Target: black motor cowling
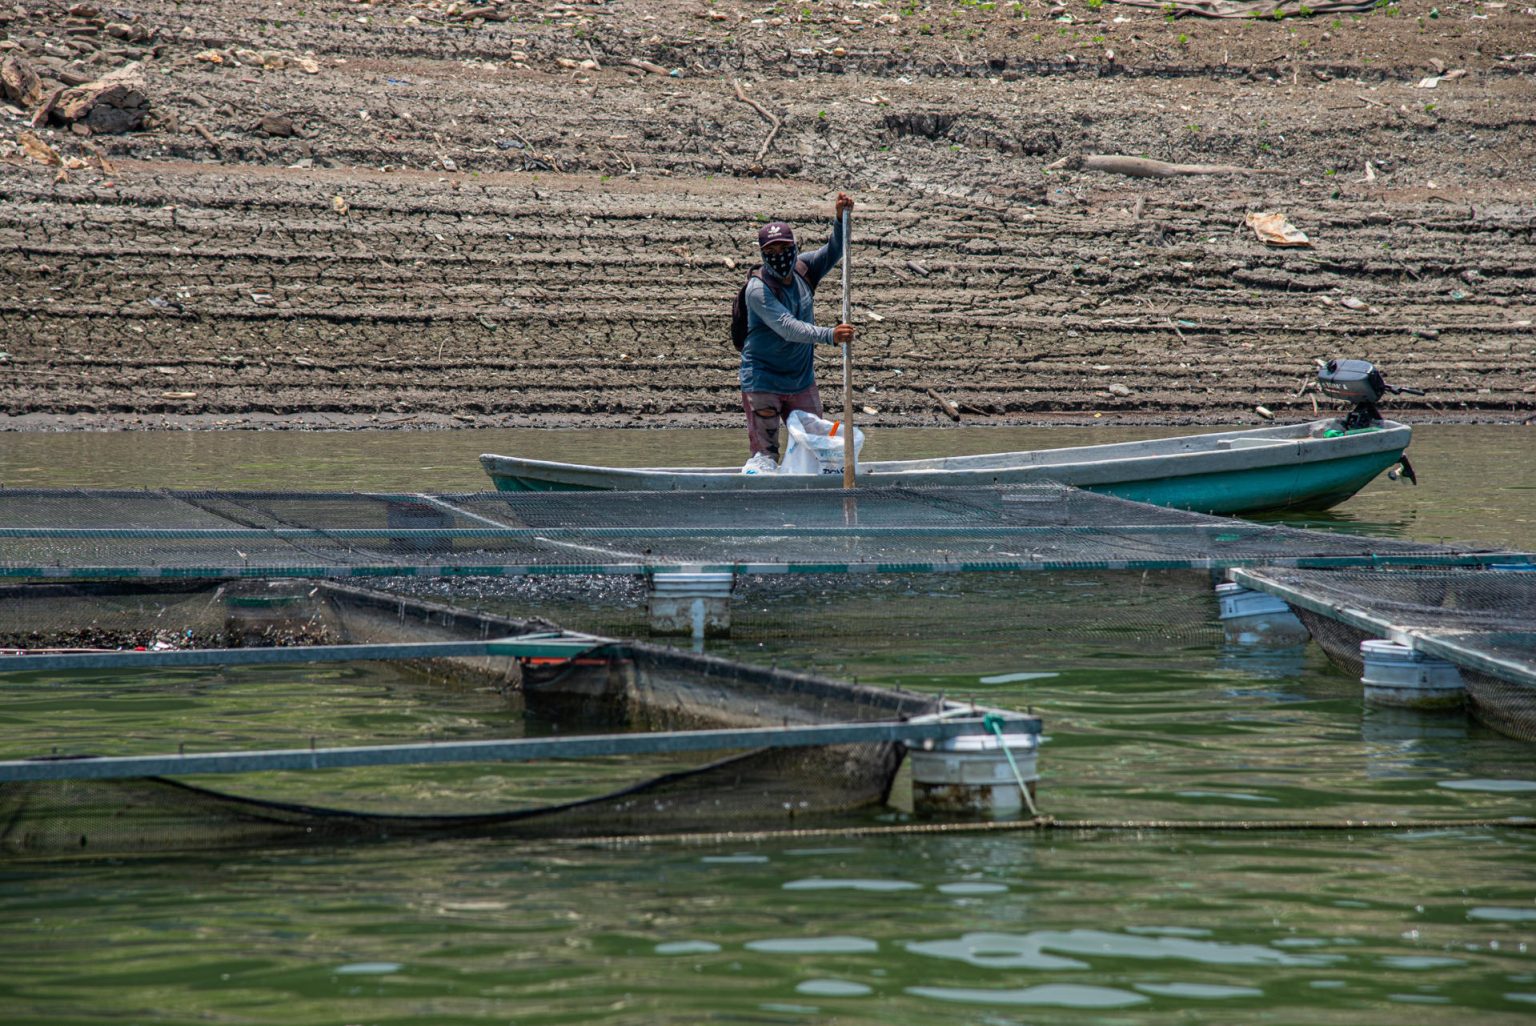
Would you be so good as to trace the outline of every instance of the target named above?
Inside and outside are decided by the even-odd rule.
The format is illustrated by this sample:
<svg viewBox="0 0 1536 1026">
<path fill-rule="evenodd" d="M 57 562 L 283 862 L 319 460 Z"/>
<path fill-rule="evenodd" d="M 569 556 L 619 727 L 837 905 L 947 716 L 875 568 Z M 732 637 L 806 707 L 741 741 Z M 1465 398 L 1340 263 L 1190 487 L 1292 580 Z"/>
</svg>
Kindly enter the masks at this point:
<svg viewBox="0 0 1536 1026">
<path fill-rule="evenodd" d="M 1387 386 L 1380 372 L 1369 361 L 1348 359 L 1344 360 L 1330 360 L 1319 368 L 1318 375 L 1319 389 L 1325 394 L 1333 398 L 1356 403 L 1367 403 L 1374 404 L 1380 401 L 1387 392 Z"/>
<path fill-rule="evenodd" d="M 1348 359 L 1344 360 L 1330 360 L 1320 366 L 1318 373 L 1318 388 L 1327 396 L 1356 404 L 1343 421 L 1343 429 L 1350 430 L 1378 425 L 1384 420 L 1377 405 L 1387 393 L 1424 395 L 1420 390 L 1388 385 L 1379 371 L 1369 361 Z"/>
</svg>

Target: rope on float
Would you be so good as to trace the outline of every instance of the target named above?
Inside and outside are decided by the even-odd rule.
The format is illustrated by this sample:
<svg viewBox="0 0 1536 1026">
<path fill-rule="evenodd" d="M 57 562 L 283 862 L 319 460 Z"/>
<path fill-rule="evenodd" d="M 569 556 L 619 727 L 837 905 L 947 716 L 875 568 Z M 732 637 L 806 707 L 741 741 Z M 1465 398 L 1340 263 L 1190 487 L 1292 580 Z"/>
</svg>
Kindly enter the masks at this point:
<svg viewBox="0 0 1536 1026">
<path fill-rule="evenodd" d="M 984 728 L 989 729 L 997 737 L 1020 790 L 1024 803 L 1033 819 L 1037 820 L 1041 818 L 1029 789 L 1017 765 L 1012 752 L 1005 739 L 1002 728 L 1003 718 L 995 712 L 985 714 L 983 721 Z"/>
<path fill-rule="evenodd" d="M 1225 831 L 1270 833 L 1438 830 L 1485 828 L 1536 830 L 1536 818 L 1522 817 L 1448 820 L 1426 819 L 1338 820 L 1058 820 L 1050 816 L 1038 816 L 1028 820 L 970 823 L 912 824 L 859 827 L 798 828 L 771 830 L 685 833 L 553 839 L 556 843 L 621 847 L 673 843 L 689 845 L 816 839 L 849 839 L 901 835 L 1045 832 L 1221 832 Z"/>
</svg>

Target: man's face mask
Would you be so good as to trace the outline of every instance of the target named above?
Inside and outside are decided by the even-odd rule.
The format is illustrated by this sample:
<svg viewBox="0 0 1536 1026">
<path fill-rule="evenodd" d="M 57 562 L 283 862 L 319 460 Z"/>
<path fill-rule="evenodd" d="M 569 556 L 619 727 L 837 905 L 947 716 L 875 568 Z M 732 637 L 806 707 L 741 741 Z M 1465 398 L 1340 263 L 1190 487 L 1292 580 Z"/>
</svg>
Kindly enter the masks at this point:
<svg viewBox="0 0 1536 1026">
<path fill-rule="evenodd" d="M 763 256 L 765 264 L 771 272 L 782 279 L 789 277 L 794 267 L 798 253 L 798 247 L 791 246 L 778 251 L 764 251 Z"/>
</svg>

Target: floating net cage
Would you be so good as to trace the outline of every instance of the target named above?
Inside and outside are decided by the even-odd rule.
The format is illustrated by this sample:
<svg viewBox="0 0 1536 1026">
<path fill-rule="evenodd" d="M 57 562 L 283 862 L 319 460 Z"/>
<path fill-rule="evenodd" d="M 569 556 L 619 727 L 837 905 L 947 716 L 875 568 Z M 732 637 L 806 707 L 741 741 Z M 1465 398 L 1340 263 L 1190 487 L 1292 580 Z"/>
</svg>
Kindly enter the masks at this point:
<svg viewBox="0 0 1536 1026">
<path fill-rule="evenodd" d="M 91 758 L 69 748 L 41 759 L 0 760 L 0 850 L 12 854 L 93 853 L 469 834 L 521 838 L 561 838 L 797 827 L 911 809 L 896 780 L 905 747 L 977 731 L 981 715 L 993 712 L 995 733 L 1037 735 L 1038 718 L 989 711 L 901 689 L 867 687 L 635 641 L 615 641 L 330 582 L 274 588 L 191 582 L 149 589 L 120 583 L 44 585 L 36 596 L 13 586 L 0 596 L 0 611 L 28 607 L 39 621 L 49 619 L 49 603 L 84 604 L 97 612 L 87 640 L 150 641 L 144 653 L 104 652 L 63 645 L 33 654 L 24 675 L 58 673 L 48 666 L 111 670 L 111 687 L 120 687 L 120 667 L 133 661 L 174 669 L 206 662 L 220 670 L 334 656 L 338 661 L 381 660 L 442 686 L 489 691 L 514 714 L 516 737 L 443 736 L 424 743 L 386 739 L 386 744 L 219 752 L 153 749 L 152 754 Z M 497 783 L 506 761 L 541 762 L 533 788 Z M 446 763 L 472 765 L 446 784 L 403 769 Z M 468 807 L 573 792 L 580 797 L 477 812 Z M 234 649 L 171 648 L 164 638 L 183 644 L 240 642 Z M 147 613 L 160 625 L 146 634 L 136 618 Z M 344 808 L 313 801 L 316 795 L 340 796 Z M 317 638 L 326 643 L 312 648 L 281 647 Z M 322 769 L 318 774 L 278 773 L 296 769 Z M 313 698 L 322 715 L 327 696 Z"/>
<path fill-rule="evenodd" d="M 912 783 L 901 772 L 904 754 L 964 735 L 1038 736 L 1038 718 L 893 688 L 874 688 L 625 639 L 646 633 L 655 580 L 676 572 L 731 574 L 732 643 L 806 638 L 928 637 L 960 653 L 983 650 L 999 631 L 1040 648 L 1210 650 L 1222 636 L 1210 590 L 1215 576 L 1243 568 L 1368 579 L 1393 566 L 1391 577 L 1472 581 L 1488 563 L 1530 558 L 1481 548 L 1317 532 L 1163 509 L 1051 485 L 992 488 L 744 493 L 414 494 L 0 490 L 0 610 L 0 650 L 0 682 L 97 673 L 114 686 L 128 665 L 238 677 L 245 669 L 279 665 L 385 666 L 451 694 L 491 696 L 497 730 L 448 731 L 429 740 L 395 734 L 358 745 L 206 746 L 105 745 L 112 757 L 74 745 L 46 753 L 15 742 L 0 757 L 0 852 L 27 853 L 126 851 L 475 833 L 524 838 L 742 831 L 913 816 Z M 1530 692 L 1520 679 L 1495 678 L 1478 704 L 1518 706 Z M 1033 777 L 1012 767 L 1020 790 L 1033 797 Z"/>
<path fill-rule="evenodd" d="M 671 492 L 403 494 L 0 489 L 0 575 L 15 578 L 331 577 L 601 574 L 633 575 L 684 569 L 748 574 L 1089 569 L 1193 569 L 1256 565 L 1332 566 L 1487 562 L 1489 551 L 1296 529 L 1160 508 L 1054 484 L 982 488 L 826 490 L 739 493 Z"/>
<path fill-rule="evenodd" d="M 1233 576 L 1243 585 L 1274 594 L 1288 603 L 1331 659 L 1355 675 L 1362 672 L 1361 641 L 1388 638 L 1458 666 L 1474 713 L 1495 730 L 1525 740 L 1536 740 L 1536 573 L 1523 563 L 1504 569 L 1303 570 L 1280 568 L 1240 571 Z"/>
<path fill-rule="evenodd" d="M 807 663 L 837 665 L 837 653 L 856 649 L 866 661 L 892 666 L 917 644 L 928 661 L 961 673 L 969 667 L 987 673 L 997 649 L 1050 652 L 1054 665 L 1092 665 L 1106 652 L 1144 651 L 1165 666 L 1196 652 L 1205 660 L 1222 645 L 1223 632 L 1212 596 L 1213 573 L 1207 570 L 1067 570 L 1033 573 L 1018 572 L 741 575 L 732 581 L 727 649 L 772 659 L 781 652 Z M 514 578 L 380 578 L 370 586 L 393 593 L 466 606 L 516 618 L 542 616 L 573 630 L 623 637 L 644 636 L 651 628 L 648 585 L 645 577 L 563 576 Z"/>
</svg>

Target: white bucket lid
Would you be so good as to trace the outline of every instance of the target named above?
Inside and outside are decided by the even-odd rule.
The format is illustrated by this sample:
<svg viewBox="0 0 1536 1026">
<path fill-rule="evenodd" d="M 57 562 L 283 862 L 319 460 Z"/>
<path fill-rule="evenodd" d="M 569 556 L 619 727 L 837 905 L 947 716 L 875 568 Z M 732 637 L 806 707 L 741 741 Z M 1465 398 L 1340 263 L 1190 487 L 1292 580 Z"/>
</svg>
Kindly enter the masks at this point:
<svg viewBox="0 0 1536 1026">
<path fill-rule="evenodd" d="M 1418 662 L 1424 659 L 1423 654 L 1411 648 L 1392 641 L 1380 639 L 1370 639 L 1362 642 L 1360 648 L 1362 658 L 1380 662 Z"/>
<path fill-rule="evenodd" d="M 1004 745 L 1011 750 L 1034 750 L 1038 743 L 1037 734 L 1005 734 L 1000 737 L 995 734 L 988 734 L 963 735 L 948 739 L 942 743 L 941 749 L 946 752 L 956 753 L 1000 751 Z"/>
</svg>

